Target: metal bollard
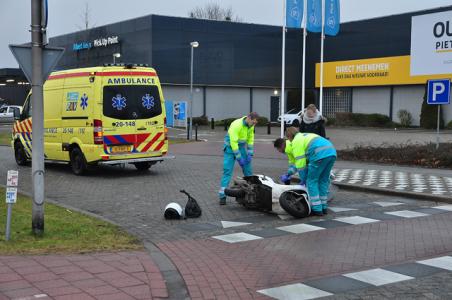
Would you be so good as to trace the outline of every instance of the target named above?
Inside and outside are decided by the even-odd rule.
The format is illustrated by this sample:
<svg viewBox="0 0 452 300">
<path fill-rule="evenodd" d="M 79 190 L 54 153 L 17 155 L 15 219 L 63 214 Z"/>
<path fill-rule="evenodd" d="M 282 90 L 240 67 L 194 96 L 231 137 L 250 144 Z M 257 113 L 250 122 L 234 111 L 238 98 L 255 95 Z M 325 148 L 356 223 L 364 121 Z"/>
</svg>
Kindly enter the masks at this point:
<svg viewBox="0 0 452 300">
<path fill-rule="evenodd" d="M 267 134 L 270 135 L 271 133 L 271 122 L 268 122 L 267 125 Z"/>
<path fill-rule="evenodd" d="M 211 118 L 211 129 L 214 130 L 215 126 L 214 122 L 214 118 Z"/>
<path fill-rule="evenodd" d="M 198 125 L 196 122 L 195 127 L 195 141 L 198 141 Z"/>
<path fill-rule="evenodd" d="M 191 123 L 187 122 L 187 140 L 190 140 L 190 124 Z"/>
</svg>

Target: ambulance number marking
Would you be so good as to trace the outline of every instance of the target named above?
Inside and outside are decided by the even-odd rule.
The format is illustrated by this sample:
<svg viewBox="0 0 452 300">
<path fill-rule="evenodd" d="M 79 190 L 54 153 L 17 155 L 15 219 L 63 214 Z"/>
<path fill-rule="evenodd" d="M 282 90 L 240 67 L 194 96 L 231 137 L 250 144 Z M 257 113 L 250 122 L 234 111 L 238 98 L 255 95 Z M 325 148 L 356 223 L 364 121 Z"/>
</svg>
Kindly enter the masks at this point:
<svg viewBox="0 0 452 300">
<path fill-rule="evenodd" d="M 136 122 L 134 121 L 120 121 L 116 122 L 113 122 L 112 125 L 114 127 L 132 127 L 136 126 Z"/>
<path fill-rule="evenodd" d="M 74 129 L 72 128 L 63 128 L 63 133 L 66 134 L 66 133 L 73 134 L 74 133 Z"/>
</svg>

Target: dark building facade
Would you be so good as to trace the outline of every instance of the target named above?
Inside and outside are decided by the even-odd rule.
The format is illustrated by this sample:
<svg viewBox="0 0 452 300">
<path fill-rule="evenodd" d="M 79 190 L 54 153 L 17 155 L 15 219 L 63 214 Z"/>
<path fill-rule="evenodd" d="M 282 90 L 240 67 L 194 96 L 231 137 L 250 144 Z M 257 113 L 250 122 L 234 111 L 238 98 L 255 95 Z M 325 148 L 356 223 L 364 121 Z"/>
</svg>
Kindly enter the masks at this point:
<svg viewBox="0 0 452 300">
<path fill-rule="evenodd" d="M 169 100 L 189 100 L 190 62 L 190 42 L 197 41 L 201 45 L 194 50 L 194 82 L 196 89 L 194 97 L 194 115 L 206 115 L 217 119 L 239 116 L 250 110 L 255 110 L 272 119 L 279 115 L 279 95 L 281 84 L 281 65 L 282 27 L 272 26 L 149 15 L 135 19 L 51 38 L 50 45 L 63 47 L 67 50 L 56 68 L 61 69 L 78 68 L 116 62 L 148 64 L 157 70 L 164 89 L 165 98 Z M 386 58 L 399 59 L 410 55 L 411 33 L 411 20 L 413 16 L 452 10 L 452 6 L 442 8 L 341 24 L 340 33 L 334 37 L 326 36 L 323 61 L 340 66 L 343 61 L 354 61 L 364 64 L 373 64 L 375 59 Z M 382 84 L 371 80 L 366 83 L 354 83 L 342 84 L 328 79 L 333 74 L 326 68 L 323 108 L 325 114 L 331 117 L 338 111 L 348 111 L 386 114 L 397 121 L 397 110 L 407 108 L 417 120 L 425 85 L 418 82 L 408 84 L 395 81 Z M 284 97 L 287 109 L 301 109 L 302 48 L 303 38 L 301 29 L 288 29 L 286 36 L 286 93 Z M 306 73 L 306 103 L 319 103 L 318 65 L 320 58 L 320 34 L 308 33 L 307 40 Z M 452 109 L 446 112 L 446 118 L 452 119 Z M 113 58 L 114 53 L 119 53 L 121 57 Z"/>
</svg>

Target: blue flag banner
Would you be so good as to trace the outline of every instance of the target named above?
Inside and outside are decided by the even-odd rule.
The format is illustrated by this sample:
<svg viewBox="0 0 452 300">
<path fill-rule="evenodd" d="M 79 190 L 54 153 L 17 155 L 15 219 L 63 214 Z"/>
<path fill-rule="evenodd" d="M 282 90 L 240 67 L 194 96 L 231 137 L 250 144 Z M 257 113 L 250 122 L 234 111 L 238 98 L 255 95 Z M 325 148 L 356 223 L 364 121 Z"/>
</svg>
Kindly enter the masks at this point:
<svg viewBox="0 0 452 300">
<path fill-rule="evenodd" d="M 325 0 L 325 34 L 327 35 L 334 36 L 338 34 L 340 26 L 340 7 L 339 0 Z"/>
<path fill-rule="evenodd" d="M 303 15 L 303 0 L 287 0 L 286 5 L 286 27 L 299 28 L 301 28 L 301 26 Z"/>
<path fill-rule="evenodd" d="M 322 30 L 322 0 L 307 0 L 307 30 L 311 32 L 321 32 Z"/>
</svg>

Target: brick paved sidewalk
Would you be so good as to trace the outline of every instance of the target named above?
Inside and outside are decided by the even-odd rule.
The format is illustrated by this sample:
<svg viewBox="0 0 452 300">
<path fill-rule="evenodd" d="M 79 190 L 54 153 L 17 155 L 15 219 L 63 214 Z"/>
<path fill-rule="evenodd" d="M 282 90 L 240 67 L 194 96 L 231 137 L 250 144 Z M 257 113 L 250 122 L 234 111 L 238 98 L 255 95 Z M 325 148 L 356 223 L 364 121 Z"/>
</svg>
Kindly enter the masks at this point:
<svg viewBox="0 0 452 300">
<path fill-rule="evenodd" d="M 116 299 L 120 300 L 135 299 L 159 299 L 168 297 L 168 292 L 160 270 L 146 252 L 135 251 L 131 252 L 105 253 L 76 255 L 50 255 L 28 256 L 0 256 L 0 299 L 15 299 L 19 300 L 38 299 L 75 299 L 79 300 L 88 299 Z"/>
</svg>

